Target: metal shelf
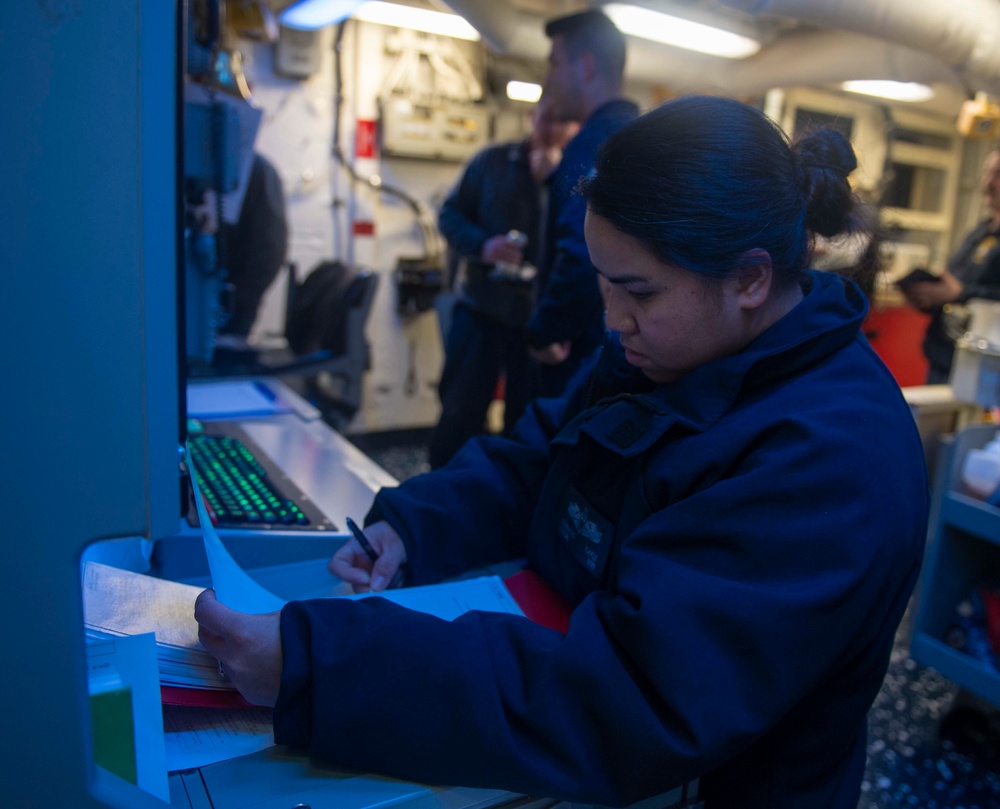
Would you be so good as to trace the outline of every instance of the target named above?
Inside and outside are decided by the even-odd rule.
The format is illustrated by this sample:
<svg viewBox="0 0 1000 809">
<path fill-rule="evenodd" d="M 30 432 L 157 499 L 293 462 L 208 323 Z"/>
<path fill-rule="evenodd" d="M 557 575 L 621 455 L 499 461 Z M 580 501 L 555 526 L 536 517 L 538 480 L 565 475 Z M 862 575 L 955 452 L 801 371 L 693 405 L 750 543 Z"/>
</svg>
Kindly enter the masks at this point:
<svg viewBox="0 0 1000 809">
<path fill-rule="evenodd" d="M 950 680 L 996 705 L 1000 705 L 1000 673 L 994 668 L 972 657 L 925 633 L 915 632 L 911 645 L 911 656 L 921 663 L 934 669 Z"/>
<path fill-rule="evenodd" d="M 1000 566 L 1000 509 L 960 491 L 960 473 L 967 451 L 986 445 L 996 432 L 996 425 L 975 425 L 959 432 L 952 444 L 937 476 L 932 504 L 928 546 L 920 586 L 919 601 L 910 648 L 911 657 L 919 663 L 933 668 L 952 681 L 1000 707 L 1000 670 L 952 647 L 943 641 L 957 604 L 976 586 L 981 583 L 988 571 Z"/>
<path fill-rule="evenodd" d="M 958 492 L 951 491 L 947 493 L 943 503 L 940 519 L 946 526 L 956 528 L 974 535 L 983 540 L 1000 545 L 1000 510 L 990 504 Z"/>
</svg>

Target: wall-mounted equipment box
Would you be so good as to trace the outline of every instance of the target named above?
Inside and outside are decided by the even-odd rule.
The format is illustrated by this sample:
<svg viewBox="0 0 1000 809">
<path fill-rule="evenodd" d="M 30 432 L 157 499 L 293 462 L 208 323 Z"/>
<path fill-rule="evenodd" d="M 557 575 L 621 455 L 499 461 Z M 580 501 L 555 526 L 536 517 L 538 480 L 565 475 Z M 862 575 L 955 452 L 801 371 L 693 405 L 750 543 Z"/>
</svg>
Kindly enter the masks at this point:
<svg viewBox="0 0 1000 809">
<path fill-rule="evenodd" d="M 304 30 L 282 25 L 279 29 L 279 37 L 275 47 L 275 70 L 278 74 L 292 78 L 307 78 L 320 71 L 325 41 L 324 29 Z"/>
<path fill-rule="evenodd" d="M 489 138 L 491 114 L 489 109 L 481 105 L 443 102 L 421 103 L 402 96 L 393 96 L 381 102 L 381 118 L 382 154 L 388 156 L 413 157 L 464 162 L 485 146 Z"/>
</svg>

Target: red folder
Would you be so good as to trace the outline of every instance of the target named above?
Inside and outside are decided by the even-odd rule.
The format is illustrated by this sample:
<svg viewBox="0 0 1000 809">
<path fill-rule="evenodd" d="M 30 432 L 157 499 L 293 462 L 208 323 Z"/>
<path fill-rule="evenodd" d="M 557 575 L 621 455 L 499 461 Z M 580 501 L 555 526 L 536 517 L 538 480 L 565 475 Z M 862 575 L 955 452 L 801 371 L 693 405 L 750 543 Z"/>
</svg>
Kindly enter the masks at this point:
<svg viewBox="0 0 1000 809">
<path fill-rule="evenodd" d="M 249 707 L 255 707 L 245 700 L 239 692 L 234 689 L 210 689 L 188 688 L 160 685 L 161 703 L 169 705 L 176 705 L 194 707 L 230 708 Z"/>
<path fill-rule="evenodd" d="M 504 580 L 505 585 L 512 596 L 527 617 L 539 624 L 558 631 L 564 634 L 568 632 L 572 607 L 563 597 L 556 592 L 534 571 L 525 569 Z"/>
</svg>

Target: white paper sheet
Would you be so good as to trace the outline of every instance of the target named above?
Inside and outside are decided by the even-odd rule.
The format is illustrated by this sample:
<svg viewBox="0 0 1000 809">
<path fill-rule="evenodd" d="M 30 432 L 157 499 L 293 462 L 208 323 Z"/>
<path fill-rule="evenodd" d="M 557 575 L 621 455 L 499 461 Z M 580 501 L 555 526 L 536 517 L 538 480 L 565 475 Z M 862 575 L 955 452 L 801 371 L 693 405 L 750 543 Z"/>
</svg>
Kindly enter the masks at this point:
<svg viewBox="0 0 1000 809">
<path fill-rule="evenodd" d="M 339 597 L 354 599 L 382 597 L 409 609 L 429 614 L 450 621 L 469 611 L 480 611 L 501 612 L 524 615 L 498 575 L 418 587 L 396 589 L 376 594 L 369 593 Z"/>
<path fill-rule="evenodd" d="M 407 608 L 437 616 L 449 621 L 468 611 L 474 610 L 502 612 L 524 615 L 498 575 L 420 587 L 389 590 L 376 594 L 370 593 L 337 597 L 355 598 L 382 597 Z M 219 601 L 232 609 L 247 613 L 258 614 L 278 611 L 288 602 L 265 588 L 249 576 L 229 554 L 211 523 L 197 489 L 197 483 L 192 479 L 200 522 L 204 527 L 203 536 L 214 588 Z"/>
<path fill-rule="evenodd" d="M 231 709 L 182 707 L 165 705 L 163 709 L 167 765 L 170 771 L 195 768 L 255 752 L 273 745 L 272 715 L 270 709 L 250 708 Z M 451 620 L 468 611 L 475 610 L 523 614 L 497 575 L 421 587 L 405 588 L 378 594 L 363 594 L 339 597 L 354 599 L 383 597 L 406 608 L 434 615 L 445 620 Z M 230 557 L 226 567 L 230 575 L 236 570 L 249 579 Z M 219 541 L 223 554 L 229 555 Z M 235 586 L 231 579 L 227 586 Z"/>
<path fill-rule="evenodd" d="M 137 635 L 143 633 L 155 633 L 158 643 L 181 649 L 205 651 L 198 640 L 198 628 L 193 616 L 195 600 L 203 588 L 141 574 L 94 562 L 85 562 L 83 569 L 84 620 L 87 627 L 118 635 Z"/>
<path fill-rule="evenodd" d="M 450 621 L 469 610 L 494 611 L 523 614 L 499 577 L 494 576 L 422 587 L 391 590 L 376 594 L 410 609 L 434 615 Z M 209 518 L 194 476 L 190 476 L 214 589 L 219 601 L 234 610 L 252 614 L 268 613 L 280 610 L 287 601 L 263 587 L 238 565 L 224 546 Z M 191 461 L 189 453 L 187 461 L 191 469 Z M 364 595 L 351 597 L 370 597 L 374 594 Z"/>
<path fill-rule="evenodd" d="M 163 707 L 166 768 L 170 771 L 190 769 L 252 753 L 274 745 L 270 709 L 195 708 L 169 705 Z M 201 589 L 125 571 L 116 571 L 92 562 L 85 567 L 85 592 L 92 589 L 91 600 L 95 600 L 98 582 L 108 579 L 112 584 L 100 587 L 102 595 L 110 586 L 111 596 L 101 612 L 92 604 L 89 617 L 101 616 L 101 623 L 115 631 L 131 631 L 158 621 L 183 627 L 171 639 L 186 644 L 196 644 L 196 625 L 193 620 L 193 600 Z M 451 620 L 470 610 L 523 614 L 498 575 L 427 586 L 399 589 L 377 594 L 340 596 L 353 599 L 383 597 L 404 607 Z M 205 545 L 218 599 L 232 608 L 245 612 L 269 612 L 280 609 L 286 602 L 253 580 L 230 556 L 210 521 L 193 480 Z M 157 603 L 159 599 L 182 602 L 182 616 L 172 615 L 176 608 Z M 155 669 L 147 677 L 154 687 L 158 678 Z M 159 678 L 163 678 L 165 664 L 161 661 Z M 215 665 L 210 672 L 212 678 L 219 676 Z M 113 604 L 125 608 L 117 615 Z"/>
<path fill-rule="evenodd" d="M 162 684 L 217 689 L 231 689 L 233 685 L 219 675 L 217 661 L 199 644 L 197 624 L 194 619 L 194 602 L 203 588 L 162 579 L 93 562 L 85 562 L 83 570 L 84 617 L 88 637 L 99 635 L 105 637 L 139 635 L 145 633 L 155 633 L 155 651 L 159 666 L 159 680 Z"/>
<path fill-rule="evenodd" d="M 249 614 L 262 614 L 280 610 L 286 601 L 267 590 L 248 575 L 233 559 L 223 545 L 210 519 L 199 489 L 196 475 L 190 474 L 190 479 L 212 580 L 212 586 L 219 601 L 232 609 Z M 189 471 L 195 469 L 188 449 L 186 449 L 186 460 Z"/>
<path fill-rule="evenodd" d="M 187 387 L 187 416 L 204 420 L 217 419 L 228 419 L 251 416 L 265 416 L 285 412 L 290 412 L 290 408 L 278 402 L 274 394 L 265 385 L 249 381 L 236 381 L 232 382 L 214 382 L 210 384 L 192 384 Z"/>
<path fill-rule="evenodd" d="M 272 710 L 265 708 L 204 708 L 163 705 L 163 720 L 167 770 L 171 772 L 200 767 L 255 752 L 273 746 Z"/>
</svg>

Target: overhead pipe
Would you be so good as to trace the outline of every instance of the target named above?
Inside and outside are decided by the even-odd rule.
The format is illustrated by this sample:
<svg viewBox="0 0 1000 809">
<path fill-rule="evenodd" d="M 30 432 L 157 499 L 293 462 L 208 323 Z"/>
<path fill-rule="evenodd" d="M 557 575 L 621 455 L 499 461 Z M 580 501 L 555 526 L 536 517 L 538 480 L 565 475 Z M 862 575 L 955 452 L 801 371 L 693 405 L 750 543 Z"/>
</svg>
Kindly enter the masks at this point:
<svg viewBox="0 0 1000 809">
<path fill-rule="evenodd" d="M 503 55 L 510 55 L 533 59 L 545 59 L 548 52 L 547 40 L 544 34 L 543 23 L 537 16 L 522 12 L 510 5 L 508 0 L 492 0 L 488 3 L 481 0 L 437 0 L 438 4 L 443 5 L 462 17 L 479 31 L 482 38 L 496 53 Z"/>
<path fill-rule="evenodd" d="M 791 18 L 807 24 L 850 31 L 901 45 L 935 56 L 955 71 L 969 90 L 1000 91 L 1000 48 L 995 47 L 1000 38 L 1000 5 L 994 0 L 950 0 L 946 3 L 938 0 L 719 0 L 722 4 L 756 16 L 773 16 Z"/>
<path fill-rule="evenodd" d="M 738 94 L 751 94 L 791 84 L 820 84 L 867 78 L 887 78 L 901 81 L 946 82 L 1000 95 L 1000 48 L 992 49 L 1000 27 L 1000 4 L 993 0 L 955 0 L 947 4 L 934 0 L 717 0 L 750 15 L 791 18 L 822 30 L 794 30 L 784 33 L 752 58 L 730 61 L 682 51 L 640 39 L 630 41 L 626 71 L 627 78 L 661 84 L 677 91 L 713 90 Z M 545 60 L 548 50 L 541 17 L 516 10 L 508 0 L 439 0 L 467 19 L 498 53 L 534 60 Z"/>
<path fill-rule="evenodd" d="M 801 30 L 787 33 L 771 47 L 754 56 L 752 64 L 726 63 L 724 76 L 720 77 L 731 93 L 742 94 L 761 93 L 773 87 L 784 87 L 790 84 L 806 85 L 838 84 L 844 81 L 859 79 L 883 79 L 930 84 L 936 82 L 959 84 L 958 74 L 939 59 L 907 47 L 853 32 L 822 30 Z"/>
</svg>

